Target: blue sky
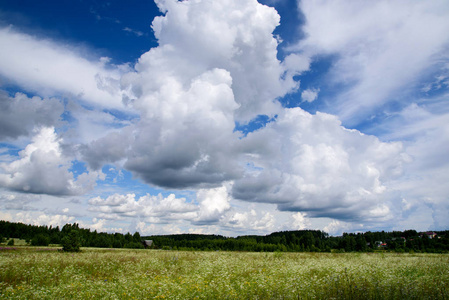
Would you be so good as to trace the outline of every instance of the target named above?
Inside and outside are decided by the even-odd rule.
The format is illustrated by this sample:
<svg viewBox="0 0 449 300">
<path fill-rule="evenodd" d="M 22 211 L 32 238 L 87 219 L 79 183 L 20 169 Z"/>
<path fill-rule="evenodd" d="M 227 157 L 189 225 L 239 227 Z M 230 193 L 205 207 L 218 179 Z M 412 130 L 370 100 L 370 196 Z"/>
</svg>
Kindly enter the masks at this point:
<svg viewBox="0 0 449 300">
<path fill-rule="evenodd" d="M 227 235 L 262 234 L 281 230 L 320 229 L 335 235 L 345 232 L 376 230 L 430 230 L 447 229 L 449 164 L 449 50 L 449 6 L 446 1 L 422 2 L 406 1 L 388 2 L 261 0 L 192 1 L 48 1 L 41 3 L 26 1 L 0 1 L 0 219 L 34 224 L 59 225 L 76 222 L 85 227 L 108 232 L 139 232 L 144 235 L 179 233 L 210 233 Z"/>
<path fill-rule="evenodd" d="M 47 37 L 62 42 L 88 47 L 94 54 L 113 58 L 115 63 L 123 63 L 134 62 L 151 47 L 157 46 L 157 42 L 154 38 L 150 27 L 152 18 L 161 14 L 153 1 L 134 1 L 126 3 L 119 1 L 106 2 L 102 1 L 47 1 L 43 3 L 38 3 L 34 1 L 2 1 L 2 25 L 7 26 L 11 25 L 30 34 Z"/>
</svg>

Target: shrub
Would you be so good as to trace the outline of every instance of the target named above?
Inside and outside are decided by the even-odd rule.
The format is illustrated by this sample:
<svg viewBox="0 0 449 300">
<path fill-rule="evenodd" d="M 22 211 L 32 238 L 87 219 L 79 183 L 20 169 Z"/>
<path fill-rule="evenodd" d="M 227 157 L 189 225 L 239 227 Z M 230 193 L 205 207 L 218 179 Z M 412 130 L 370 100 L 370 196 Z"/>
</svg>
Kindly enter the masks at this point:
<svg viewBox="0 0 449 300">
<path fill-rule="evenodd" d="M 7 244 L 9 246 L 14 246 L 14 239 L 10 239 Z"/>
</svg>

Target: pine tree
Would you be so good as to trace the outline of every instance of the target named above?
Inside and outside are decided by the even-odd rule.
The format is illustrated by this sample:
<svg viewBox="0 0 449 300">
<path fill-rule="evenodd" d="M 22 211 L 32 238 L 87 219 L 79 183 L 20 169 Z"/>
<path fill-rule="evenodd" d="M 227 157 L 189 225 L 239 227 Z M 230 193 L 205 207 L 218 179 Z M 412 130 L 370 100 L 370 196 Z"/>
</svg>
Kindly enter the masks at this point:
<svg viewBox="0 0 449 300">
<path fill-rule="evenodd" d="M 62 241 L 63 251 L 68 252 L 79 252 L 80 250 L 81 244 L 78 230 L 74 230 L 72 229 L 67 235 L 63 237 Z"/>
</svg>

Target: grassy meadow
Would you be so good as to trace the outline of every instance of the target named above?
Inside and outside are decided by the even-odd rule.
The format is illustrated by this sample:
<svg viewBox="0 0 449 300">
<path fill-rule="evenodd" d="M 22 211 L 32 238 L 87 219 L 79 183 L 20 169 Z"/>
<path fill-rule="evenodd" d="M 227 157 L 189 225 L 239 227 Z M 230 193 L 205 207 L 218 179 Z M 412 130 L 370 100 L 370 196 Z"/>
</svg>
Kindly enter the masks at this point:
<svg viewBox="0 0 449 300">
<path fill-rule="evenodd" d="M 5 299 L 449 299 L 449 255 L 441 254 L 350 253 L 280 253 L 224 252 L 187 252 L 152 250 L 100 249 L 85 248 L 81 253 L 63 253 L 54 248 L 18 247 L 4 247 L 0 251 L 0 298 Z"/>
</svg>

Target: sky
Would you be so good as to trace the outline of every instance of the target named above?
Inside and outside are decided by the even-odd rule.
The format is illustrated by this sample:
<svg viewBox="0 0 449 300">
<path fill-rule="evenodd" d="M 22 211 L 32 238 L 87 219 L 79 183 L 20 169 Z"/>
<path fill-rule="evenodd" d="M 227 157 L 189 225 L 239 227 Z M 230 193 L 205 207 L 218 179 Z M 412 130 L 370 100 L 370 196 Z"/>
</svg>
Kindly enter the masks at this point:
<svg viewBox="0 0 449 300">
<path fill-rule="evenodd" d="M 231 236 L 254 234 L 262 235 L 277 231 L 315 229 L 334 235 L 350 232 L 408 230 L 447 230 L 449 226 L 449 33 L 449 2 L 442 0 L 429 1 L 269 0 L 154 0 L 108 1 L 88 0 L 60 1 L 0 0 L 0 219 L 28 224 L 60 226 L 76 222 L 82 227 L 105 232 L 138 232 L 142 235 L 189 233 L 216 234 Z"/>
</svg>

